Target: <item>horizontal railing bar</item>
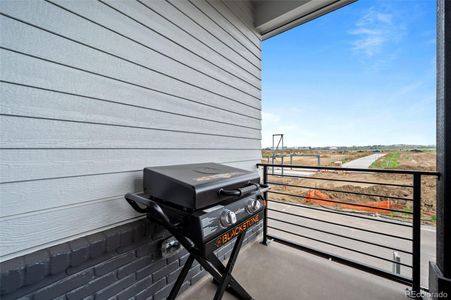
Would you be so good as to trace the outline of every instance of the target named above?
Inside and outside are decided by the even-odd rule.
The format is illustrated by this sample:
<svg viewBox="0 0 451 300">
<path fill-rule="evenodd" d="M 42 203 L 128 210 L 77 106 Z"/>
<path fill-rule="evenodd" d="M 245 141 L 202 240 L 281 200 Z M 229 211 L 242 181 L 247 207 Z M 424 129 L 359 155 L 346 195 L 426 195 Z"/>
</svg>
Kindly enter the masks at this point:
<svg viewBox="0 0 451 300">
<path fill-rule="evenodd" d="M 292 232 L 279 228 L 268 225 L 267 227 L 270 228 L 290 234 L 304 238 L 332 246 L 349 251 L 357 253 L 371 257 L 389 262 L 398 264 L 409 268 L 412 268 L 412 266 L 399 262 L 398 262 L 382 257 L 372 254 L 357 250 L 332 243 L 307 236 L 300 234 Z"/>
<path fill-rule="evenodd" d="M 283 204 L 290 205 L 302 208 L 310 209 L 329 213 L 338 214 L 346 216 L 358 218 L 373 221 L 385 223 L 389 224 L 402 226 L 411 228 L 413 226 L 406 224 L 393 222 L 391 221 L 372 218 L 367 217 L 359 215 L 351 214 L 343 212 L 335 211 L 324 209 L 317 208 L 315 207 L 298 204 L 291 203 L 286 201 L 281 201 L 273 200 L 268 198 L 267 201 Z"/>
<path fill-rule="evenodd" d="M 313 248 L 305 246 L 277 237 L 271 235 L 267 235 L 267 238 L 284 245 L 290 247 L 307 252 L 314 255 L 327 259 L 331 259 L 331 260 L 344 265 L 355 268 L 362 271 L 375 275 L 403 284 L 409 285 L 412 283 L 412 279 L 407 277 L 388 272 L 376 267 L 374 267 L 349 259 L 340 256 L 317 250 Z"/>
<path fill-rule="evenodd" d="M 276 212 L 285 214 L 302 218 L 320 222 L 338 226 L 352 229 L 370 233 L 375 234 L 376 234 L 388 237 L 400 239 L 408 241 L 413 241 L 411 240 L 413 239 L 400 236 L 398 236 L 386 233 L 379 232 L 367 229 L 352 226 L 324 220 L 300 215 L 288 212 L 275 209 L 271 208 L 268 208 L 269 211 L 274 211 Z"/>
<path fill-rule="evenodd" d="M 283 177 L 294 178 L 298 178 L 314 180 L 333 181 L 342 182 L 353 183 L 370 184 L 374 184 L 388 186 L 398 187 L 413 188 L 413 186 L 411 185 L 396 184 L 386 183 L 373 182 L 369 181 L 349 180 L 341 179 L 329 178 L 311 177 L 307 176 L 287 175 L 274 174 L 268 173 L 269 176 Z"/>
<path fill-rule="evenodd" d="M 339 190 L 324 188 L 313 187 L 307 186 L 295 185 L 277 182 L 268 182 L 268 184 L 293 187 L 300 188 L 308 189 L 312 189 L 324 191 L 336 192 L 350 194 L 356 195 L 360 195 L 374 197 L 379 197 L 383 198 L 399 200 L 408 201 L 413 201 L 413 199 L 409 198 L 398 197 L 375 194 L 372 194 L 356 192 L 347 191 Z"/>
<path fill-rule="evenodd" d="M 284 168 L 307 169 L 321 170 L 342 171 L 377 173 L 405 174 L 410 175 L 417 174 L 431 176 L 440 176 L 439 172 L 430 171 L 412 170 L 388 169 L 372 169 L 350 168 L 337 167 L 317 166 L 291 165 L 267 164 L 261 163 L 257 163 L 257 167 L 275 167 Z"/>
<path fill-rule="evenodd" d="M 276 219 L 271 217 L 267 217 L 268 219 L 287 224 L 307 229 L 327 234 L 359 242 L 379 247 L 397 251 L 412 255 L 412 252 L 380 244 L 355 238 L 348 236 L 319 229 L 299 224 L 287 221 Z"/>
<path fill-rule="evenodd" d="M 334 203 L 343 204 L 354 206 L 370 208 L 383 210 L 385 211 L 396 212 L 400 213 L 413 215 L 413 212 L 408 212 L 399 210 L 383 208 L 367 205 L 353 203 L 334 200 L 325 199 L 313 197 L 309 197 L 287 193 L 278 192 L 274 191 L 267 191 L 270 193 L 288 196 L 306 199 L 306 198 L 328 202 Z"/>
</svg>

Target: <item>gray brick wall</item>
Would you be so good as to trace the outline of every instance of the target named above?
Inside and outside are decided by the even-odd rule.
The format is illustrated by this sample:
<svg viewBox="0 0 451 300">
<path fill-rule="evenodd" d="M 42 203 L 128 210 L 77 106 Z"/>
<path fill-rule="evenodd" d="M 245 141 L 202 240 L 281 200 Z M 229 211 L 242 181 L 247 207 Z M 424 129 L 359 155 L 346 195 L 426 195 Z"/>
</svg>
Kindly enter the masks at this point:
<svg viewBox="0 0 451 300">
<path fill-rule="evenodd" d="M 55 246 L 4 262 L 0 264 L 0 299 L 5 300 L 14 299 L 31 300 L 66 299 L 70 300 L 81 299 L 137 299 L 166 299 L 176 279 L 188 257 L 186 249 L 174 256 L 165 259 L 161 257 L 160 249 L 161 241 L 170 235 L 160 227 L 145 220 L 141 220 Z M 201 279 L 207 272 L 195 261 L 181 290 L 183 291 Z M 223 260 L 229 257 L 233 246 L 233 241 L 217 251 L 217 256 Z M 260 233 L 261 223 L 247 233 L 246 242 L 256 237 Z"/>
</svg>

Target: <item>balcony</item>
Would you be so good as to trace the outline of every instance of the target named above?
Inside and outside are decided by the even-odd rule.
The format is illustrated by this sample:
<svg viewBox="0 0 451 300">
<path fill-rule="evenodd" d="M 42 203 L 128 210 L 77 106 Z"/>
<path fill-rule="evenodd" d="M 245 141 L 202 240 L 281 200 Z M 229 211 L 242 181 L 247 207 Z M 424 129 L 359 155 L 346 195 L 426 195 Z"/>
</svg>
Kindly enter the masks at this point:
<svg viewBox="0 0 451 300">
<path fill-rule="evenodd" d="M 297 299 L 345 299 L 349 300 L 374 299 L 389 300 L 406 299 L 405 290 L 409 286 L 394 282 L 323 258 L 276 243 L 272 243 L 267 247 L 257 242 L 243 248 L 238 260 L 234 272 L 234 276 L 247 290 L 255 299 L 282 299 L 286 300 Z M 200 299 L 212 299 L 216 289 L 216 285 L 212 283 L 211 277 L 207 276 L 202 280 L 179 296 L 179 300 Z M 223 298 L 224 300 L 237 299 L 226 292 Z"/>
<path fill-rule="evenodd" d="M 251 244 L 239 257 L 234 275 L 255 299 L 405 299 L 407 294 L 412 291 L 418 293 L 427 291 L 428 282 L 428 261 L 435 261 L 435 232 L 423 210 L 422 190 L 425 185 L 434 186 L 439 174 L 435 172 L 345 168 L 259 164 L 264 182 L 273 188 L 266 194 L 267 206 L 262 239 L 268 241 L 268 246 L 258 243 Z M 182 295 L 181 299 L 209 299 L 214 294 L 215 286 L 210 280 L 205 279 Z M 234 299 L 231 295 L 227 295 L 228 299 Z"/>
</svg>

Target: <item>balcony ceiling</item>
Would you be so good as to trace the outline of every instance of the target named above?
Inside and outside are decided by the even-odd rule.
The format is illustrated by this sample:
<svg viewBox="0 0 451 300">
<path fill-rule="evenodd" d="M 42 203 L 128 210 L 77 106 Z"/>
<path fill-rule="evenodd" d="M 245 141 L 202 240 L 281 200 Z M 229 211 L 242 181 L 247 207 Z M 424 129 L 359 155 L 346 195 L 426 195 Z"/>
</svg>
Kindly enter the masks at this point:
<svg viewBox="0 0 451 300">
<path fill-rule="evenodd" d="M 263 40 L 302 24 L 330 12 L 356 1 L 357 0 L 252 0 L 254 15 L 254 22 L 257 29 L 262 35 Z"/>
</svg>

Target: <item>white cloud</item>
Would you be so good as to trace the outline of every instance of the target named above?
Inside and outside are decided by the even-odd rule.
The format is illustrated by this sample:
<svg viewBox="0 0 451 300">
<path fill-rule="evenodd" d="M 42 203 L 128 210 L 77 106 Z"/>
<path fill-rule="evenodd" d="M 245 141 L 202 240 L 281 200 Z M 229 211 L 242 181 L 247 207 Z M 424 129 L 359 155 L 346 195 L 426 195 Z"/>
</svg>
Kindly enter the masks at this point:
<svg viewBox="0 0 451 300">
<path fill-rule="evenodd" d="M 352 43 L 352 48 L 355 54 L 362 54 L 367 58 L 373 58 L 378 54 L 380 54 L 385 46 L 391 43 L 399 41 L 405 33 L 403 24 L 398 20 L 394 21 L 395 15 L 390 12 L 383 12 L 372 7 L 357 21 L 353 29 L 348 33 L 357 38 Z"/>
</svg>

